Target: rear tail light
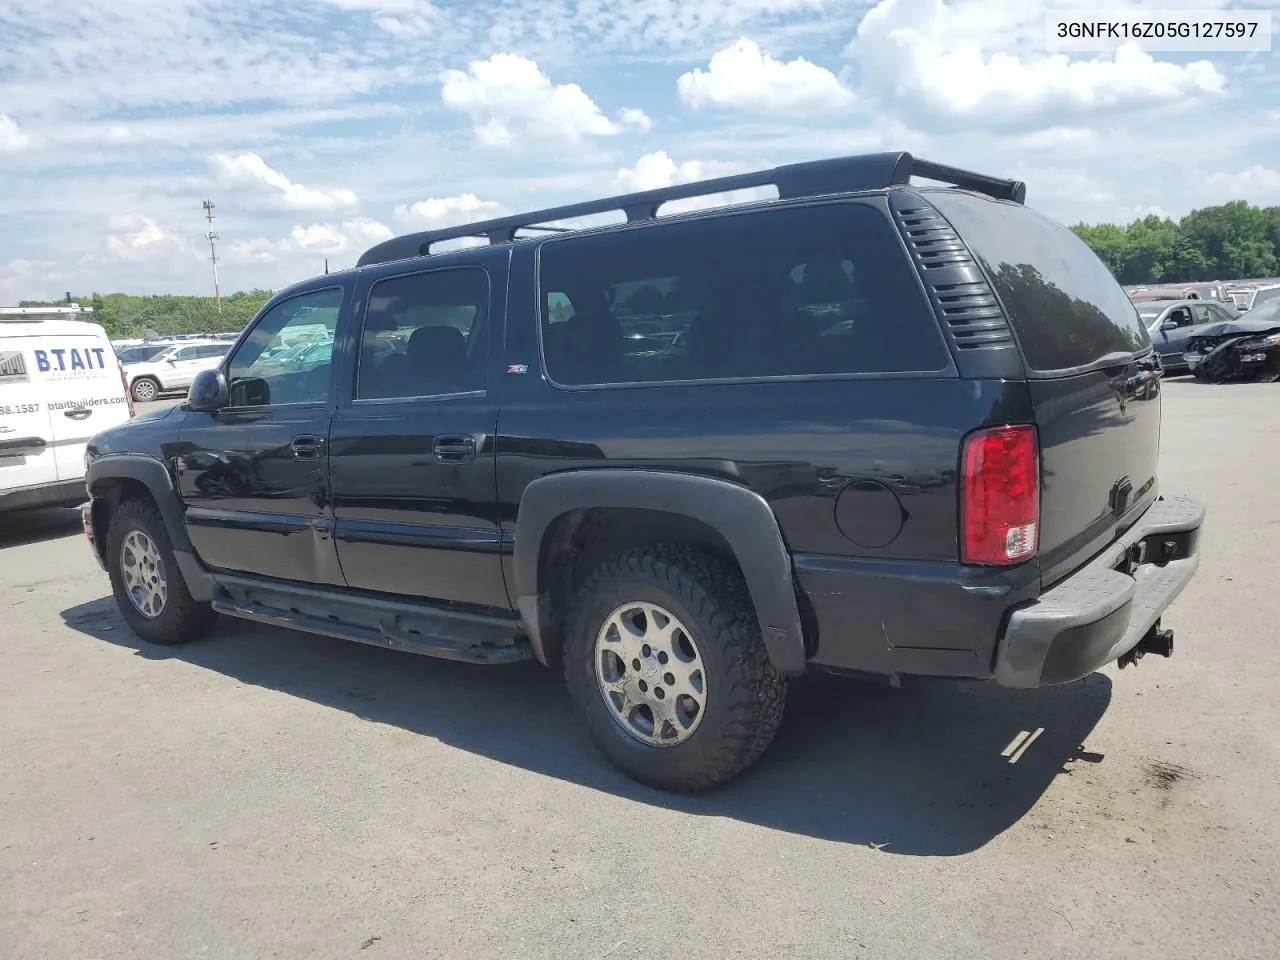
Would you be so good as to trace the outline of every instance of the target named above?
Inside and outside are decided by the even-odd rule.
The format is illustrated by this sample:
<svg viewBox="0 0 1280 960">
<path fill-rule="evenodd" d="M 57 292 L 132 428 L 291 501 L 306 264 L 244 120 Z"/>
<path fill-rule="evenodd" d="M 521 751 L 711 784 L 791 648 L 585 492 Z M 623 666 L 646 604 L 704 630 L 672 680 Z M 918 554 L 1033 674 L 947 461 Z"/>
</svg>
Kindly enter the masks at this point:
<svg viewBox="0 0 1280 960">
<path fill-rule="evenodd" d="M 118 363 L 118 368 L 122 385 L 124 390 L 130 418 L 135 417 L 135 410 L 129 385 L 126 373 L 122 365 Z"/>
<path fill-rule="evenodd" d="M 961 561 L 967 564 L 1004 566 L 1025 561 L 1035 555 L 1038 547 L 1039 498 L 1039 457 L 1037 436 L 1034 426 L 1012 425 L 974 432 L 965 439 L 961 461 Z"/>
</svg>

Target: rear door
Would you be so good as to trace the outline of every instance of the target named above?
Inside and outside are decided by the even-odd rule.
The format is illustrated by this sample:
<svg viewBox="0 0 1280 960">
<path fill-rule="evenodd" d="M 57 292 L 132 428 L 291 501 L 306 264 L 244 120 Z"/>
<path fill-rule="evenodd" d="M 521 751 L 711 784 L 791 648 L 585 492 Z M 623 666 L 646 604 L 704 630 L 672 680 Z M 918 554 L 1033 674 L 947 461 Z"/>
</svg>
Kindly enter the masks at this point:
<svg viewBox="0 0 1280 960">
<path fill-rule="evenodd" d="M 43 397 L 44 378 L 36 368 L 35 349 L 39 339 L 31 336 L 14 336 L 6 327 L 31 328 L 37 324 L 24 322 L 11 324 L 0 322 L 0 490 L 11 490 L 54 483 L 57 479 L 57 468 L 49 421 L 50 413 Z"/>
<path fill-rule="evenodd" d="M 1042 455 L 1042 478 L 1039 555 L 1043 585 L 1048 586 L 1070 574 L 1133 523 L 1156 497 L 1160 418 L 1160 386 L 1151 341 L 1131 301 L 1099 258 L 1068 229 L 1021 205 L 988 200 L 957 191 L 929 191 L 928 198 L 959 232 L 984 266 L 1009 318 L 1026 364 Z"/>
<path fill-rule="evenodd" d="M 1170 310 L 1157 329 L 1150 334 L 1155 347 L 1165 365 L 1177 367 L 1182 365 L 1187 341 L 1195 324 L 1207 322 L 1203 319 L 1207 314 L 1210 307 L 1198 305 L 1185 305 Z M 1177 326 L 1169 326 L 1171 320 Z"/>
<path fill-rule="evenodd" d="M 354 588 L 499 610 L 509 609 L 501 559 L 502 538 L 498 523 L 495 487 L 495 434 L 498 408 L 490 362 L 491 331 L 504 312 L 508 249 L 469 254 L 467 265 L 448 266 L 378 279 L 355 296 L 366 305 L 361 322 L 361 347 L 354 376 L 345 376 L 328 443 L 337 553 L 348 585 Z"/>
</svg>

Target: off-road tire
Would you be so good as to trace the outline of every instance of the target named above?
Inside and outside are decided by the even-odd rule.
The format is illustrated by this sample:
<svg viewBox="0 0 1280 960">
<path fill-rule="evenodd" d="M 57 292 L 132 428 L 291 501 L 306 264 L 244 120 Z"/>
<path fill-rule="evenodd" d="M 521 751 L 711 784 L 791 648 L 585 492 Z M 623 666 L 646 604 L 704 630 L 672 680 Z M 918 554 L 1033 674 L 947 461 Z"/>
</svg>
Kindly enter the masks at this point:
<svg viewBox="0 0 1280 960">
<path fill-rule="evenodd" d="M 131 629 L 145 642 L 160 645 L 177 645 L 199 639 L 218 617 L 210 604 L 197 601 L 191 596 L 177 563 L 170 537 L 159 509 L 149 500 L 129 499 L 121 502 L 110 518 L 106 540 L 106 559 L 109 576 L 118 608 Z M 167 596 L 161 612 L 156 618 L 148 618 L 136 609 L 127 592 L 121 564 L 121 546 L 132 530 L 140 530 L 154 543 L 164 567 Z"/>
<path fill-rule="evenodd" d="M 640 783 L 670 791 L 693 794 L 734 777 L 755 762 L 771 742 L 783 717 L 787 684 L 770 662 L 747 589 L 738 572 L 707 552 L 682 545 L 663 545 L 629 551 L 606 561 L 589 576 L 574 601 L 563 651 L 566 684 L 595 744 L 617 768 Z M 624 730 L 604 702 L 596 679 L 594 662 L 596 637 L 606 618 L 621 605 L 645 601 L 667 609 L 688 628 L 707 669 L 708 702 L 697 729 L 683 742 L 666 747 L 642 743 Z"/>
<path fill-rule="evenodd" d="M 159 397 L 161 390 L 159 382 L 155 378 L 143 376 L 134 380 L 130 387 L 130 391 L 132 398 L 135 402 L 149 402 L 153 401 Z M 139 385 L 144 385 L 144 392 L 149 386 L 150 390 L 150 396 L 139 395 Z"/>
</svg>

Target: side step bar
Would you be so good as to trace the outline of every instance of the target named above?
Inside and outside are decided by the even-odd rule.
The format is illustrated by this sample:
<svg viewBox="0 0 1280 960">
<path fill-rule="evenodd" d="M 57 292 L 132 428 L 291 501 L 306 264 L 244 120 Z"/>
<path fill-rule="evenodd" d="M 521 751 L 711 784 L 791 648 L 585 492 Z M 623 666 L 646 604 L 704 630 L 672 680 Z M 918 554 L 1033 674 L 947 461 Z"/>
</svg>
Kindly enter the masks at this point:
<svg viewBox="0 0 1280 960">
<path fill-rule="evenodd" d="M 414 604 L 346 593 L 331 593 L 322 588 L 223 574 L 213 574 L 222 594 L 214 598 L 212 606 L 219 613 L 264 624 L 299 630 L 372 645 L 462 662 L 485 664 L 510 664 L 532 659 L 532 649 L 527 639 L 519 635 L 520 621 L 465 610 Z"/>
</svg>

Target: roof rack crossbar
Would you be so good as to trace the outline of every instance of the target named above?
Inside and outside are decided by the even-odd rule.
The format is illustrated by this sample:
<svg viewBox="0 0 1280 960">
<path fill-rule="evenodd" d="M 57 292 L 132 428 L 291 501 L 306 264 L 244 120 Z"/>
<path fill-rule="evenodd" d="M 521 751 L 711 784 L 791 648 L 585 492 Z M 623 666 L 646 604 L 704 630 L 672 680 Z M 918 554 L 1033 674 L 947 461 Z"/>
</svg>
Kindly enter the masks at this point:
<svg viewBox="0 0 1280 960">
<path fill-rule="evenodd" d="M 1002 199 L 1025 202 L 1025 185 L 1018 181 L 1006 180 L 921 160 L 904 151 L 827 159 L 793 164 L 763 171 L 726 176 L 541 210 L 393 238 L 368 249 L 357 262 L 360 267 L 429 255 L 433 244 L 459 238 L 482 238 L 495 245 L 514 241 L 519 230 L 562 232 L 573 228 L 551 225 L 555 222 L 621 211 L 629 223 L 655 219 L 660 206 L 672 201 L 773 186 L 782 200 L 827 194 L 876 189 L 910 183 L 912 175 L 940 181 Z"/>
</svg>

